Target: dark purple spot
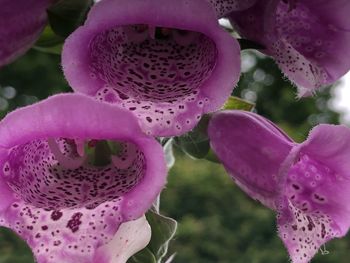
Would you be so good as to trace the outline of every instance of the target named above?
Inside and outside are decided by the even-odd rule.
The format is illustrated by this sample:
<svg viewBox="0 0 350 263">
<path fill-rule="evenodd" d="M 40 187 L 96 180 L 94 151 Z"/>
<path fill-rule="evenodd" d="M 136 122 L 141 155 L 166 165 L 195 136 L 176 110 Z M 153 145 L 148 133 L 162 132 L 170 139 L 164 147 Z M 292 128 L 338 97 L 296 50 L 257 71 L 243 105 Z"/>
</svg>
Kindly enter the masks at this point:
<svg viewBox="0 0 350 263">
<path fill-rule="evenodd" d="M 61 242 L 60 240 L 56 240 L 56 242 L 55 240 L 53 244 L 55 245 L 53 246 L 58 246 L 62 243 Z"/>
<path fill-rule="evenodd" d="M 317 194 L 314 194 L 315 199 L 319 200 L 320 202 L 324 202 L 325 200 L 326 199 L 322 197 Z"/>
<path fill-rule="evenodd" d="M 54 211 L 53 211 L 51 215 L 51 219 L 55 221 L 59 220 L 62 216 L 64 214 L 60 211 L 56 210 Z"/>
<path fill-rule="evenodd" d="M 299 190 L 300 188 L 298 185 L 294 184 L 292 184 L 292 186 L 295 190 Z"/>
<path fill-rule="evenodd" d="M 326 231 L 325 226 L 322 222 L 321 227 L 321 237 L 324 238 L 325 238 L 326 234 Z"/>
<path fill-rule="evenodd" d="M 79 230 L 79 226 L 81 225 L 82 221 L 80 220 L 83 215 L 82 213 L 78 212 L 77 214 L 76 212 L 68 222 L 66 226 L 67 228 L 71 229 L 71 230 L 73 233 Z"/>
<path fill-rule="evenodd" d="M 310 216 L 307 216 L 307 219 L 309 223 L 308 222 L 308 226 L 307 226 L 309 231 L 311 231 L 314 227 L 315 229 L 315 225 L 313 221 Z"/>
</svg>

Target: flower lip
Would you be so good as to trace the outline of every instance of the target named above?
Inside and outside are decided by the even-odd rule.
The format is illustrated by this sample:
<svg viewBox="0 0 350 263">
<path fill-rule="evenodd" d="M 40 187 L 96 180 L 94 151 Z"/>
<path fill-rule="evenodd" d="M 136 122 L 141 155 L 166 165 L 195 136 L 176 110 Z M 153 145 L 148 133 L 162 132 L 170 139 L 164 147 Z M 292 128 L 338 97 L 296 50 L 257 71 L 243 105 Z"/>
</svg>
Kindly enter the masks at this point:
<svg viewBox="0 0 350 263">
<path fill-rule="evenodd" d="M 96 4 L 89 14 L 86 23 L 70 36 L 65 43 L 62 56 L 62 64 L 66 78 L 74 90 L 97 97 L 102 100 L 117 103 L 130 110 L 140 117 L 143 128 L 146 132 L 159 136 L 177 135 L 193 128 L 201 114 L 218 109 L 223 104 L 238 80 L 240 69 L 239 45 L 232 37 L 221 29 L 209 3 L 200 0 L 188 1 L 184 0 L 176 1 L 166 0 L 161 6 L 156 0 L 136 1 L 119 0 L 115 1 L 106 0 Z M 198 10 L 198 15 L 193 16 L 193 10 Z M 156 34 L 163 31 L 163 37 Z"/>
<path fill-rule="evenodd" d="M 348 162 L 350 155 L 350 133 L 349 128 L 343 125 L 334 125 L 322 124 L 312 129 L 306 141 L 294 147 L 294 156 L 295 162 L 290 168 L 284 181 L 282 197 L 280 202 L 278 211 L 279 215 L 278 220 L 279 234 L 289 252 L 293 262 L 309 262 L 323 244 L 336 237 L 343 237 L 348 231 L 350 225 L 349 208 L 349 178 L 348 174 L 349 168 Z"/>
<path fill-rule="evenodd" d="M 31 248 L 38 263 L 75 262 L 96 263 L 95 257 L 101 253 L 112 256 L 110 249 L 118 232 L 119 226 L 124 222 L 139 218 L 149 209 L 165 184 L 166 168 L 163 151 L 159 143 L 142 132 L 134 115 L 124 109 L 97 101 L 84 95 L 74 94 L 63 94 L 15 111 L 7 115 L 0 124 L 0 194 L 1 198 L 0 211 L 0 225 L 10 228 L 22 237 Z M 80 157 L 86 153 L 86 157 L 97 157 L 97 153 L 107 153 L 98 148 L 111 141 L 118 140 L 126 143 L 128 157 L 118 143 L 109 162 L 108 167 L 97 167 L 84 163 L 80 168 Z M 81 147 L 85 139 L 88 139 L 87 147 L 94 148 L 96 152 Z M 133 186 L 128 190 L 125 184 Z M 125 191 L 118 191 L 120 185 Z M 91 142 L 91 138 L 97 138 Z M 96 165 L 101 163 L 99 159 Z"/>
<path fill-rule="evenodd" d="M 148 137 L 142 132 L 135 117 L 129 112 L 114 106 L 99 102 L 83 95 L 72 94 L 54 96 L 42 102 L 15 111 L 3 119 L 0 126 L 0 134 L 1 154 L 3 180 L 10 182 L 12 189 L 30 203 L 38 207 L 45 207 L 51 209 L 82 206 L 93 207 L 102 203 L 122 196 L 123 216 L 128 219 L 135 219 L 147 210 L 165 183 L 166 168 L 162 148 L 155 140 Z M 127 142 L 125 159 L 127 163 L 122 163 L 121 159 L 113 161 L 104 168 L 96 167 L 86 164 L 74 169 L 66 169 L 55 160 L 55 155 L 48 144 L 47 138 L 55 138 L 57 144 L 65 154 L 67 158 L 77 158 L 76 145 L 72 148 L 71 139 L 88 140 L 92 138 L 103 140 L 109 139 Z M 84 186 L 82 182 L 77 190 L 72 190 L 75 201 L 67 201 L 67 187 L 60 187 L 58 182 L 77 183 L 84 180 L 88 183 Z M 97 191 L 91 182 L 98 173 L 102 181 L 97 183 L 99 187 L 104 187 Z M 41 188 L 47 195 L 30 195 L 33 186 L 37 190 Z M 47 175 L 42 179 L 46 184 L 41 184 L 34 174 L 39 171 Z M 108 180 L 114 180 L 118 184 L 113 188 L 112 181 L 108 184 Z M 56 200 L 62 200 L 56 195 L 64 195 L 61 203 Z M 8 168 L 12 165 L 11 176 Z M 136 153 L 133 149 L 132 144 L 136 146 Z M 84 191 L 89 191 L 89 195 L 85 195 Z M 110 186 L 109 192 L 105 189 Z"/>
<path fill-rule="evenodd" d="M 300 152 L 304 154 L 310 155 L 319 162 L 327 165 L 331 169 L 345 178 L 348 179 L 350 178 L 348 175 L 349 168 L 347 159 L 349 158 L 350 154 L 350 137 L 349 128 L 344 125 L 339 125 L 321 124 L 311 130 L 307 140 L 301 144 L 300 148 Z"/>
</svg>

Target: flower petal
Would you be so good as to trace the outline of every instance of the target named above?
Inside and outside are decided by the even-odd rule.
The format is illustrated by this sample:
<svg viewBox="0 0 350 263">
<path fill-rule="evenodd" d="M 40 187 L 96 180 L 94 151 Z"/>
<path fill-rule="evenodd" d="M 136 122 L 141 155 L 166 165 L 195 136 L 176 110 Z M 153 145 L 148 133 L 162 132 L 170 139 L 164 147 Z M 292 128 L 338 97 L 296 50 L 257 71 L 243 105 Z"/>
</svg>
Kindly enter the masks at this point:
<svg viewBox="0 0 350 263">
<path fill-rule="evenodd" d="M 348 19 L 344 20 L 343 17 L 347 17 L 350 10 L 350 2 L 346 2 L 342 0 L 338 0 L 331 3 L 327 1 L 311 1 L 297 2 L 292 11 L 290 11 L 288 5 L 281 3 L 278 7 L 277 11 L 276 26 L 280 38 L 287 42 L 290 46 L 286 45 L 284 60 L 288 55 L 287 51 L 290 49 L 293 59 L 287 61 L 283 64 L 277 60 L 281 68 L 289 78 L 303 88 L 308 90 L 309 93 L 320 87 L 334 82 L 347 72 L 350 68 L 350 63 L 347 57 L 350 52 L 350 35 Z M 309 80 L 309 83 L 305 82 L 305 78 Z M 276 58 L 279 50 L 276 49 Z"/>
<path fill-rule="evenodd" d="M 346 234 L 350 226 L 350 206 L 348 201 L 350 197 L 350 185 L 349 166 L 348 162 L 350 158 L 350 129 L 344 126 L 326 125 L 320 125 L 311 132 L 309 137 L 304 143 L 297 147 L 299 152 L 298 159 L 289 171 L 284 189 L 284 194 L 287 201 L 280 207 L 279 228 L 279 232 L 289 252 L 294 263 L 299 263 L 308 262 L 325 242 L 335 237 L 341 237 Z"/>
<path fill-rule="evenodd" d="M 337 230 L 332 225 L 333 223 L 330 218 L 323 214 L 315 213 L 306 213 L 294 206 L 291 202 L 285 201 L 285 205 L 280 207 L 278 219 L 278 231 L 281 238 L 288 250 L 290 256 L 293 263 L 308 263 L 318 251 L 323 244 L 335 236 Z"/>
<path fill-rule="evenodd" d="M 4 181 L 0 180 L 0 201 L 1 199 L 0 206 L 0 214 L 4 212 L 12 203 L 16 201 L 16 199 L 14 196 L 12 191 L 9 187 Z"/>
<path fill-rule="evenodd" d="M 232 23 L 235 24 L 242 35 L 256 41 L 261 43 L 267 47 L 266 54 L 273 56 L 282 70 L 290 80 L 297 84 L 299 91 L 299 96 L 304 96 L 311 95 L 313 91 L 323 86 L 333 83 L 346 73 L 350 68 L 350 63 L 347 58 L 350 51 L 350 37 L 348 12 L 350 11 L 350 3 L 343 0 L 330 1 L 292 1 L 266 0 L 258 3 L 252 8 L 242 12 L 232 13 L 231 18 Z"/>
<path fill-rule="evenodd" d="M 39 263 L 54 262 L 91 262 L 96 249 L 110 241 L 117 231 L 121 223 L 138 218 L 143 215 L 152 204 L 165 184 L 166 168 L 162 147 L 153 139 L 146 136 L 141 130 L 135 117 L 129 111 L 80 95 L 67 94 L 55 96 L 37 104 L 20 109 L 8 115 L 0 124 L 0 143 L 1 187 L 7 192 L 6 203 L 0 207 L 0 224 L 12 229 L 29 243 Z M 93 142 L 100 140 L 118 141 L 120 148 L 119 158 L 125 162 L 112 162 L 102 165 L 95 165 L 87 158 L 77 167 L 64 167 L 80 157 L 74 140 Z M 49 141 L 57 144 L 58 148 L 51 150 Z M 61 151 L 60 160 L 56 157 L 57 151 Z"/>
<path fill-rule="evenodd" d="M 131 111 L 139 118 L 143 128 L 147 133 L 158 136 L 169 136 L 181 134 L 192 129 L 199 120 L 202 114 L 216 110 L 224 103 L 238 80 L 240 69 L 240 55 L 238 42 L 221 29 L 210 4 L 202 0 L 185 1 L 164 0 L 161 5 L 155 0 L 105 0 L 96 4 L 92 9 L 85 24 L 70 36 L 64 45 L 62 63 L 66 78 L 75 91 L 91 95 L 101 100 L 120 105 Z M 193 17 L 193 10 L 198 14 Z"/>
<path fill-rule="evenodd" d="M 324 164 L 332 170 L 346 179 L 350 179 L 350 173 L 349 175 L 350 167 L 349 159 L 350 155 L 350 133 L 349 128 L 343 125 L 338 125 L 320 124 L 311 131 L 308 138 L 302 145 L 300 151 L 306 154 L 310 155 L 315 159 Z"/>
<path fill-rule="evenodd" d="M 147 246 L 151 239 L 151 227 L 147 221 L 145 216 L 144 216 L 134 221 L 130 221 L 122 224 L 119 229 L 117 233 L 110 242 L 106 245 L 99 248 L 95 256 L 95 261 L 102 263 L 126 263 L 129 258 Z"/>
<path fill-rule="evenodd" d="M 27 204 L 19 200 L 9 207 L 6 212 L 1 215 L 0 224 L 12 229 L 26 241 L 32 250 L 38 263 L 50 263 L 63 262 L 67 263 L 82 262 L 86 262 L 93 263 L 92 259 L 97 248 L 108 243 L 114 236 L 123 220 L 120 212 L 122 204 L 122 200 L 109 201 L 93 209 L 80 208 L 78 209 L 68 209 L 48 211 Z"/>
<path fill-rule="evenodd" d="M 0 10 L 0 67 L 10 63 L 23 54 L 34 44 L 47 22 L 47 17 L 46 10 L 53 1 L 51 0 L 18 0 L 14 1 L 10 0 L 0 0 L 1 9 Z"/>
<path fill-rule="evenodd" d="M 257 0 L 208 0 L 213 6 L 215 9 L 217 13 L 219 18 L 223 17 L 232 12 L 246 9 L 252 6 L 256 1 Z"/>
<path fill-rule="evenodd" d="M 215 114 L 211 119 L 208 130 L 212 148 L 223 164 L 228 172 L 238 185 L 253 198 L 258 200 L 268 207 L 275 208 L 275 199 L 278 195 L 278 188 L 277 181 L 281 165 L 289 154 L 293 143 L 288 137 L 271 123 L 265 119 L 253 113 L 242 111 L 225 111 Z"/>
<path fill-rule="evenodd" d="M 350 226 L 350 181 L 348 161 L 350 157 L 350 129 L 344 126 L 328 125 L 320 125 L 313 129 L 306 141 L 301 144 L 295 144 L 269 121 L 253 113 L 236 111 L 216 113 L 209 125 L 209 135 L 213 149 L 230 174 L 237 182 L 239 186 L 251 196 L 273 209 L 278 211 L 278 228 L 279 234 L 288 250 L 293 263 L 308 263 L 321 247 L 332 238 L 345 236 Z M 279 179 L 277 183 L 273 175 L 277 175 Z"/>
<path fill-rule="evenodd" d="M 252 6 L 248 9 L 239 11 L 231 12 L 228 17 L 231 23 L 241 36 L 247 39 L 253 40 L 262 45 L 266 45 L 266 50 L 262 50 L 268 53 L 270 46 L 278 37 L 274 29 L 275 23 L 274 16 L 270 15 L 273 13 L 276 13 L 277 6 L 280 0 L 259 0 Z"/>
</svg>

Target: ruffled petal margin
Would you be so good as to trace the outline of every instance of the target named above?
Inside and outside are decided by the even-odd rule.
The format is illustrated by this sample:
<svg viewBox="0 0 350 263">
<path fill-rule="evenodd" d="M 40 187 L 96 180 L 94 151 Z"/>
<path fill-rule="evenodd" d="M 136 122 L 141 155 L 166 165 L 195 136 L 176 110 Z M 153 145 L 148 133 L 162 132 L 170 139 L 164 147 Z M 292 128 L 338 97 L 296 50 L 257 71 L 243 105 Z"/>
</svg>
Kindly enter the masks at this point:
<svg viewBox="0 0 350 263">
<path fill-rule="evenodd" d="M 278 225 L 280 236 L 284 242 L 294 263 L 304 263 L 309 262 L 316 253 L 328 240 L 338 237 L 343 237 L 347 232 L 350 226 L 350 206 L 348 201 L 350 197 L 350 176 L 349 172 L 350 146 L 350 129 L 344 126 L 328 125 L 319 125 L 311 131 L 308 139 L 297 147 L 298 155 L 295 163 L 289 171 L 284 189 L 284 199 L 279 207 Z"/>
</svg>

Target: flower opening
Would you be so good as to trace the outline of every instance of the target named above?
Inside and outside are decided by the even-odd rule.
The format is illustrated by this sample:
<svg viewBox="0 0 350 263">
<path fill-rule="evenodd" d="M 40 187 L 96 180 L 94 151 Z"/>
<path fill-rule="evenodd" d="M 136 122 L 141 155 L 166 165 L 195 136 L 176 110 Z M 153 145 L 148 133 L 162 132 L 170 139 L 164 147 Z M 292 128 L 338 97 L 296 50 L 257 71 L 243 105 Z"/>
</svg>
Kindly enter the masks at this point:
<svg viewBox="0 0 350 263">
<path fill-rule="evenodd" d="M 117 104 L 131 111 L 138 117 L 145 133 L 159 136 L 169 136 L 181 134 L 192 129 L 199 120 L 202 114 L 219 108 L 230 94 L 238 79 L 240 64 L 239 46 L 235 40 L 221 29 L 214 12 L 209 3 L 200 0 L 190 1 L 167 1 L 159 5 L 158 1 L 150 0 L 144 1 L 109 0 L 100 2 L 93 7 L 85 24 L 69 37 L 64 46 L 62 63 L 66 78 L 75 91 L 85 93 L 107 102 Z M 193 7 L 200 11 L 201 16 L 193 16 Z"/>
<path fill-rule="evenodd" d="M 129 111 L 80 95 L 67 94 L 55 96 L 44 101 L 10 113 L 0 124 L 0 160 L 1 170 L 0 185 L 2 196 L 0 211 L 0 225 L 10 228 L 27 241 L 39 263 L 72 262 L 95 262 L 96 253 L 110 249 L 109 244 L 113 239 L 122 223 L 139 218 L 149 209 L 165 184 L 166 168 L 162 147 L 154 139 L 147 136 L 142 132 L 135 117 Z"/>
</svg>

